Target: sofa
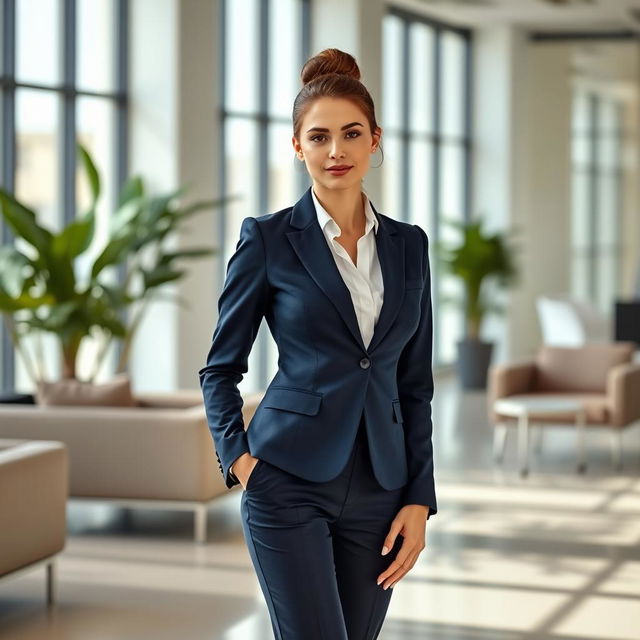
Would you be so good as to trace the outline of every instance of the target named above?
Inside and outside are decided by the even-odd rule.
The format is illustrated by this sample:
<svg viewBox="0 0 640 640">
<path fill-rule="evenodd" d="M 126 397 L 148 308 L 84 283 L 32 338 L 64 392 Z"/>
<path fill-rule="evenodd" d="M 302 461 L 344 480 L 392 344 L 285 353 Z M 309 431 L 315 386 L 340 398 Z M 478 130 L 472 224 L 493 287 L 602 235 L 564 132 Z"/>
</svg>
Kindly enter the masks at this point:
<svg viewBox="0 0 640 640">
<path fill-rule="evenodd" d="M 69 498 L 75 501 L 96 500 L 134 507 L 189 510 L 194 512 L 195 540 L 200 543 L 206 542 L 206 520 L 208 508 L 216 498 L 228 492 L 210 433 L 200 390 L 182 390 L 170 393 L 135 393 L 139 407 L 79 406 L 0 405 L 0 438 L 57 441 L 67 445 L 69 461 Z M 263 393 L 244 395 L 243 417 L 246 428 Z"/>
<path fill-rule="evenodd" d="M 0 439 L 0 582 L 42 567 L 46 568 L 46 590 L 47 604 L 52 605 L 55 599 L 56 556 L 65 548 L 66 534 L 66 507 L 69 485 L 68 462 L 68 450 L 65 444 L 49 440 L 32 441 L 20 439 Z"/>
</svg>

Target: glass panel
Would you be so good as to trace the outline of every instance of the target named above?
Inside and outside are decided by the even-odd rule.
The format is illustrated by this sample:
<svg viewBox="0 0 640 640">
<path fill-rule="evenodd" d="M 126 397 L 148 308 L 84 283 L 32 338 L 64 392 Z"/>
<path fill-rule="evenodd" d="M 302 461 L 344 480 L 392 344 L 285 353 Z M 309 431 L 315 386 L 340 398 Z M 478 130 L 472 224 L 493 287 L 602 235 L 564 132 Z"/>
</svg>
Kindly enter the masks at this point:
<svg viewBox="0 0 640 640">
<path fill-rule="evenodd" d="M 598 157 L 596 158 L 598 165 L 604 169 L 613 169 L 619 165 L 620 161 L 620 155 L 619 140 L 617 135 L 612 133 L 607 133 L 599 136 L 598 145 Z"/>
<path fill-rule="evenodd" d="M 390 133 L 389 129 L 398 129 L 405 125 L 402 121 L 402 109 L 401 105 L 402 95 L 402 52 L 403 32 L 402 21 L 395 16 L 389 15 L 383 19 L 383 95 L 382 127 Z"/>
<path fill-rule="evenodd" d="M 383 186 L 382 211 L 394 219 L 404 220 L 403 212 L 399 211 L 400 199 L 402 156 L 402 148 L 400 138 L 396 136 L 388 133 L 383 135 L 384 161 L 381 166 L 382 172 Z"/>
<path fill-rule="evenodd" d="M 598 267 L 596 275 L 597 304 L 599 308 L 603 313 L 610 314 L 617 291 L 618 267 L 619 256 L 615 250 L 609 249 L 598 254 Z"/>
<path fill-rule="evenodd" d="M 270 49 L 269 62 L 269 81 L 268 85 L 269 99 L 269 110 L 271 114 L 290 119 L 294 99 L 302 86 L 299 74 L 302 66 L 298 62 L 301 58 L 301 37 L 296 37 L 299 32 L 301 23 L 301 6 L 299 0 L 272 0 L 270 4 L 270 30 L 269 45 Z M 282 33 L 291 34 L 290 37 L 282 37 Z"/>
<path fill-rule="evenodd" d="M 267 182 L 269 186 L 268 212 L 274 212 L 292 205 L 300 196 L 296 193 L 297 185 L 297 174 L 307 171 L 304 163 L 297 159 L 291 142 L 292 133 L 290 124 L 273 123 L 269 126 L 268 141 L 269 158 Z"/>
<path fill-rule="evenodd" d="M 464 220 L 464 203 L 463 199 L 464 191 L 464 149 L 461 145 L 443 144 L 440 150 L 440 205 L 437 213 L 442 219 Z M 447 235 L 445 231 L 443 238 Z"/>
<path fill-rule="evenodd" d="M 612 134 L 616 133 L 619 126 L 617 105 L 615 101 L 608 99 L 602 98 L 598 100 L 597 118 L 596 125 L 599 132 L 602 133 Z"/>
<path fill-rule="evenodd" d="M 227 177 L 226 192 L 229 196 L 240 196 L 226 206 L 226 236 L 223 241 L 226 251 L 224 258 L 226 264 L 234 252 L 238 241 L 241 223 L 246 216 L 256 216 L 266 212 L 259 210 L 257 182 L 258 178 L 256 159 L 257 155 L 258 133 L 258 124 L 253 120 L 241 118 L 228 118 L 225 127 L 225 156 Z"/>
<path fill-rule="evenodd" d="M 464 117 L 465 99 L 464 82 L 465 60 L 465 40 L 458 34 L 446 31 L 442 33 L 441 46 L 441 82 L 442 88 L 440 97 L 441 119 L 442 134 L 446 136 L 462 136 L 464 132 Z"/>
<path fill-rule="evenodd" d="M 16 147 L 17 145 L 15 196 L 37 212 L 38 221 L 53 230 L 59 230 L 62 216 L 59 209 L 58 166 L 59 131 L 59 96 L 49 92 L 27 89 L 16 89 Z"/>
<path fill-rule="evenodd" d="M 115 109 L 112 101 L 105 98 L 79 97 L 77 103 L 77 138 L 88 150 L 91 155 L 99 174 L 101 186 L 96 212 L 96 222 L 93 242 L 89 249 L 76 259 L 76 275 L 79 281 L 87 282 L 92 264 L 107 242 L 110 221 L 115 207 L 114 139 Z M 103 336 L 89 336 L 83 341 L 77 363 L 79 376 L 85 378 L 92 375 L 103 344 Z M 90 194 L 85 172 L 79 162 L 76 174 L 76 189 L 77 217 L 83 217 L 89 205 Z M 110 351 L 101 364 L 96 380 L 100 381 L 108 379 L 116 365 L 115 343 L 110 346 Z M 106 269 L 101 276 L 104 282 L 117 283 L 118 275 L 115 269 Z"/>
<path fill-rule="evenodd" d="M 26 89 L 16 89 L 16 182 L 15 191 L 17 199 L 35 211 L 38 222 L 55 232 L 60 230 L 62 223 L 62 214 L 59 208 L 58 164 L 59 132 L 59 100 L 57 95 L 49 92 Z M 53 379 L 59 376 L 59 343 L 52 334 L 33 333 L 23 339 L 23 348 L 30 356 L 30 363 L 34 365 L 34 354 L 40 351 L 45 363 L 44 375 Z M 20 354 L 16 352 L 15 385 L 18 391 L 31 392 L 33 385 Z M 25 253 L 32 254 L 33 248 L 20 238 L 16 238 L 15 246 Z"/>
<path fill-rule="evenodd" d="M 619 191 L 620 187 L 618 177 L 614 172 L 601 173 L 598 177 L 598 213 L 596 223 L 597 227 L 594 239 L 596 245 L 616 245 L 619 241 L 618 235 L 619 205 Z"/>
<path fill-rule="evenodd" d="M 80 89 L 95 91 L 113 91 L 115 84 L 114 66 L 115 62 L 115 8 L 113 0 L 78 0 L 77 9 L 77 84 Z"/>
<path fill-rule="evenodd" d="M 89 151 L 99 173 L 101 193 L 97 205 L 94 245 L 77 259 L 83 277 L 88 277 L 91 264 L 103 247 L 107 240 L 110 219 L 115 207 L 114 137 L 115 110 L 111 100 L 91 97 L 79 97 L 77 103 L 77 138 Z M 90 200 L 90 193 L 84 168 L 78 159 L 76 178 L 77 217 L 82 217 L 87 211 Z"/>
<path fill-rule="evenodd" d="M 589 283 L 589 260 L 587 255 L 583 252 L 578 250 L 574 250 L 573 258 L 571 263 L 572 293 L 576 298 L 584 300 L 589 300 L 590 296 Z"/>
<path fill-rule="evenodd" d="M 585 134 L 589 131 L 590 109 L 590 100 L 588 94 L 582 91 L 576 91 L 573 97 L 572 110 L 572 128 L 575 133 L 581 133 Z"/>
<path fill-rule="evenodd" d="M 585 247 L 589 245 L 591 233 L 590 234 L 589 189 L 589 173 L 582 171 L 574 171 L 572 182 L 572 243 L 574 247 Z"/>
<path fill-rule="evenodd" d="M 572 141 L 572 162 L 576 165 L 580 165 L 586 168 L 592 160 L 591 155 L 591 138 L 585 135 L 575 133 L 573 136 Z"/>
<path fill-rule="evenodd" d="M 409 90 L 410 100 L 410 127 L 414 132 L 433 133 L 433 88 L 434 34 L 432 28 L 421 23 L 412 23 L 409 30 L 410 46 L 412 64 Z"/>
<path fill-rule="evenodd" d="M 464 335 L 462 318 L 463 310 L 461 305 L 450 301 L 448 299 L 463 300 L 463 287 L 459 279 L 441 271 L 438 280 L 440 295 L 440 301 L 438 311 L 437 338 L 434 333 L 434 342 L 436 346 L 438 362 L 442 364 L 454 362 L 457 358 L 457 348 L 456 344 Z"/>
<path fill-rule="evenodd" d="M 433 147 L 432 143 L 416 137 L 410 144 L 409 154 L 410 152 L 409 164 L 410 170 L 409 193 L 409 222 L 420 225 L 429 236 L 433 227 L 433 163 L 432 159 Z"/>
<path fill-rule="evenodd" d="M 258 109 L 258 72 L 259 50 L 258 3 L 254 0 L 226 0 L 226 23 L 225 27 L 226 45 L 225 94 L 225 109 L 242 112 L 251 112 Z"/>
<path fill-rule="evenodd" d="M 61 6 L 57 0 L 21 0 L 16 3 L 16 77 L 19 82 L 25 82 L 51 85 L 59 83 L 61 78 L 59 33 L 60 29 L 60 16 Z"/>
<path fill-rule="evenodd" d="M 225 191 L 228 196 L 240 196 L 225 207 L 225 236 L 223 240 L 225 273 L 230 258 L 235 251 L 239 240 L 241 222 L 246 217 L 260 215 L 267 212 L 259 209 L 257 184 L 258 180 L 257 166 L 258 124 L 253 120 L 242 118 L 227 118 L 225 125 L 225 156 L 227 179 Z M 250 392 L 260 388 L 259 371 L 260 351 L 257 339 L 250 354 L 247 374 L 238 387 L 243 392 Z"/>
</svg>

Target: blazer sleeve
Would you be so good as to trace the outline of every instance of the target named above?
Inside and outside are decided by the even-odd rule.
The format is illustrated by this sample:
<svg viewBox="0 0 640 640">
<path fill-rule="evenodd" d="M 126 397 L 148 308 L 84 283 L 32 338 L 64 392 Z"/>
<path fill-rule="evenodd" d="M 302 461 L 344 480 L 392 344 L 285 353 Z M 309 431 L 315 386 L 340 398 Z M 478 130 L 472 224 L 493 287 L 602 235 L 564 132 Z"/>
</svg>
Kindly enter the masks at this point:
<svg viewBox="0 0 640 640">
<path fill-rule="evenodd" d="M 249 450 L 242 414 L 243 401 L 238 386 L 248 368 L 248 359 L 266 308 L 269 290 L 266 272 L 266 257 L 262 236 L 254 217 L 243 218 L 235 252 L 228 262 L 224 286 L 218 301 L 218 319 L 204 367 L 198 371 L 209 428 L 214 442 L 219 465 L 227 487 L 231 488 L 240 482 L 229 468 L 237 458 Z"/>
<path fill-rule="evenodd" d="M 428 237 L 421 227 L 414 225 L 419 231 L 423 245 L 422 263 L 424 284 L 420 304 L 421 312 L 418 327 L 402 351 L 398 364 L 397 379 L 399 396 L 404 425 L 409 477 L 404 496 L 404 504 L 419 504 L 429 506 L 428 518 L 437 513 L 437 506 L 434 482 L 434 470 L 432 436 L 432 409 L 431 405 L 434 389 L 432 370 L 432 321 L 431 282 L 428 252 Z"/>
</svg>

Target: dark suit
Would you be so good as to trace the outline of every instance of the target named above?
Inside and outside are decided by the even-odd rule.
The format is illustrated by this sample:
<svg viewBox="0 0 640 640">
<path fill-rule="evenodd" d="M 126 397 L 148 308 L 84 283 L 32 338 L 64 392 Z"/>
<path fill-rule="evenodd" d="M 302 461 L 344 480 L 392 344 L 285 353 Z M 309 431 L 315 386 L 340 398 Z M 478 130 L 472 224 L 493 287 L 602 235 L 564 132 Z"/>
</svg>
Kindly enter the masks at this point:
<svg viewBox="0 0 640 640">
<path fill-rule="evenodd" d="M 307 524 L 306 502 L 298 491 L 329 488 L 337 501 L 358 480 L 344 474 L 353 469 L 370 478 L 361 485 L 389 500 L 389 512 L 404 504 L 429 505 L 429 517 L 437 512 L 433 470 L 431 406 L 433 384 L 431 368 L 432 320 L 427 236 L 419 226 L 397 221 L 373 210 L 379 221 L 376 243 L 384 284 L 384 300 L 370 345 L 365 349 L 350 295 L 318 223 L 309 188 L 295 205 L 274 213 L 243 219 L 237 248 L 228 263 L 225 283 L 218 302 L 219 316 L 205 366 L 199 372 L 206 411 L 221 470 L 229 488 L 238 482 L 229 472 L 230 465 L 246 451 L 260 459 L 249 478 L 242 505 L 248 502 L 244 529 L 273 619 L 278 609 L 273 592 L 276 567 L 285 571 L 282 558 L 275 557 L 272 574 L 264 573 L 269 560 L 254 548 L 257 526 L 273 535 L 275 504 L 263 509 L 267 485 L 278 486 L 277 500 L 282 500 L 282 525 Z M 248 357 L 263 316 L 267 322 L 279 352 L 278 368 L 245 431 L 241 414 L 242 402 L 237 386 L 248 369 Z M 381 545 L 392 517 L 387 513 L 371 533 Z M 274 623 L 275 637 L 293 638 Z M 253 514 L 254 530 L 248 529 L 249 511 Z M 261 539 L 265 549 L 277 541 Z M 307 628 L 305 640 L 314 637 Z M 284 509 L 295 505 L 287 517 Z M 367 460 L 357 457 L 365 450 Z M 282 628 L 284 612 L 278 616 Z M 368 633 L 375 631 L 370 620 Z"/>
</svg>

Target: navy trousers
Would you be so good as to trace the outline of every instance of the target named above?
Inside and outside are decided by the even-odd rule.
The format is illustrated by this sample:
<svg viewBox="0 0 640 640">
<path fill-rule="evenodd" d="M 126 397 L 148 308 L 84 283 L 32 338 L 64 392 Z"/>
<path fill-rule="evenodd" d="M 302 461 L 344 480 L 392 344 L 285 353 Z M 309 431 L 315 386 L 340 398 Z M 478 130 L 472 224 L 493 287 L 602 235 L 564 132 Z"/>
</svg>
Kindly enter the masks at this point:
<svg viewBox="0 0 640 640">
<path fill-rule="evenodd" d="M 389 491 L 380 486 L 373 474 L 363 418 L 359 428 L 349 460 L 339 475 L 331 481 L 320 483 L 308 481 L 260 459 L 251 473 L 241 501 L 242 526 L 248 549 L 269 611 L 275 640 L 374 640 L 379 635 L 393 590 L 376 584 L 377 577 L 392 563 L 404 540 L 399 534 L 391 551 L 383 557 L 381 551 L 392 521 L 401 507 L 404 487 Z"/>
</svg>

